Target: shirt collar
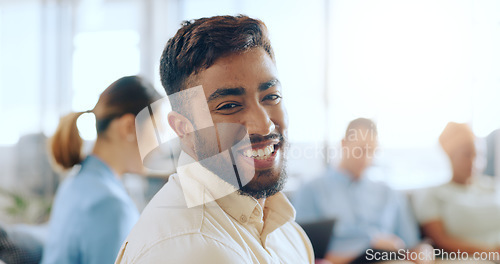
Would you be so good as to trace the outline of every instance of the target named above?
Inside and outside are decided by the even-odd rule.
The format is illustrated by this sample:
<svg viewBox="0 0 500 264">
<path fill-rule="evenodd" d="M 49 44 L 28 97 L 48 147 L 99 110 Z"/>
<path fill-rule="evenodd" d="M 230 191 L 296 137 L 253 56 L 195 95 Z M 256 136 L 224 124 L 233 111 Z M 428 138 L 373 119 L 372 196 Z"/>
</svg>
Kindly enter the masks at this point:
<svg viewBox="0 0 500 264">
<path fill-rule="evenodd" d="M 273 213 L 276 217 L 281 219 L 281 221 L 286 222 L 295 221 L 296 212 L 294 208 L 290 202 L 282 192 L 280 192 L 268 198 L 267 197 L 265 207 L 268 211 Z"/>
<path fill-rule="evenodd" d="M 179 165 L 177 169 L 181 186 L 186 202 L 187 207 L 190 208 L 208 203 L 231 194 L 237 191 L 235 187 L 221 179 L 212 172 L 204 167 L 193 158 L 184 152 L 181 152 L 178 162 Z"/>
</svg>

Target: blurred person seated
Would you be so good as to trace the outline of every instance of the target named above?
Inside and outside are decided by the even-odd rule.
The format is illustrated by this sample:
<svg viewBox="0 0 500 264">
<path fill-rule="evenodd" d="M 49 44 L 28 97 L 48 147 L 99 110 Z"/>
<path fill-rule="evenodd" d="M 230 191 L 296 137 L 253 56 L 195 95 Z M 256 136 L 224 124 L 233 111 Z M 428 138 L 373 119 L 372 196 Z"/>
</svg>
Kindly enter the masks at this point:
<svg viewBox="0 0 500 264">
<path fill-rule="evenodd" d="M 452 176 L 449 182 L 439 186 L 427 189 L 415 195 L 414 200 L 415 213 L 421 225 L 424 235 L 431 238 L 436 248 L 442 249 L 448 252 L 468 252 L 470 256 L 476 252 L 500 252 L 500 200 L 491 178 L 477 175 L 473 176 L 474 162 L 476 156 L 475 137 L 469 126 L 464 124 L 449 122 L 439 138 L 440 144 L 449 158 L 452 170 Z"/>
<path fill-rule="evenodd" d="M 365 177 L 365 171 L 371 164 L 377 145 L 377 128 L 373 121 L 363 118 L 359 118 L 350 122 L 345 133 L 345 137 L 342 141 L 342 158 L 338 168 L 328 168 L 324 175 L 308 183 L 292 197 L 292 201 L 297 211 L 297 222 L 305 222 L 328 218 L 336 219 L 333 235 L 329 244 L 329 249 L 326 258 L 335 264 L 348 263 L 361 263 L 376 262 L 367 260 L 367 249 L 379 252 L 397 251 L 403 249 L 417 247 L 420 235 L 417 223 L 408 205 L 406 197 L 391 189 L 383 183 L 374 182 Z"/>
<path fill-rule="evenodd" d="M 135 117 L 144 108 L 161 98 L 152 85 L 138 76 L 127 76 L 116 81 L 104 90 L 93 110 L 69 114 L 63 117 L 52 139 L 51 148 L 55 162 L 66 170 L 81 163 L 78 173 L 66 179 L 58 189 L 52 209 L 47 242 L 44 249 L 42 263 L 113 263 L 121 245 L 139 217 L 139 212 L 120 180 L 124 173 L 143 174 L 144 170 L 137 142 Z M 83 160 L 81 154 L 82 141 L 76 125 L 78 117 L 85 113 L 93 113 L 96 118 L 97 139 L 91 154 Z"/>
<path fill-rule="evenodd" d="M 0 263 L 15 264 L 36 264 L 40 262 L 42 254 L 42 242 L 31 236 L 27 233 L 20 232 L 16 232 L 16 230 L 10 229 L 1 225 L 0 226 Z"/>
</svg>

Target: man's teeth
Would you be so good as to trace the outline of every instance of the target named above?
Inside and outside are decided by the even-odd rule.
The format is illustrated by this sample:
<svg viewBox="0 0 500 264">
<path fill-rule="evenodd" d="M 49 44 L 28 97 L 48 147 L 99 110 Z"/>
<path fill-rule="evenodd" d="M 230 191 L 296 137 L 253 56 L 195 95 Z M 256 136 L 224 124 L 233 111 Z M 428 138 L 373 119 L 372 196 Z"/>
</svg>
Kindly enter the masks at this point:
<svg viewBox="0 0 500 264">
<path fill-rule="evenodd" d="M 266 147 L 261 149 L 255 150 L 249 149 L 244 152 L 244 156 L 249 157 L 256 159 L 265 159 L 269 157 L 274 151 L 274 145 L 270 145 Z"/>
</svg>

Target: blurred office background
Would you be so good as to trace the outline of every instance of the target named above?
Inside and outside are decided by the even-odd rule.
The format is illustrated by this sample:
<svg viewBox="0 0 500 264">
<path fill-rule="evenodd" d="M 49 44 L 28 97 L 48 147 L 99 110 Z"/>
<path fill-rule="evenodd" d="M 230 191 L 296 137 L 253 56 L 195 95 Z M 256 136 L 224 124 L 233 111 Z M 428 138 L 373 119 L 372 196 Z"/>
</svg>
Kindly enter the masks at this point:
<svg viewBox="0 0 500 264">
<path fill-rule="evenodd" d="M 327 164 L 335 163 L 340 154 L 339 143 L 349 120 L 359 117 L 373 118 L 378 123 L 381 147 L 370 176 L 403 190 L 430 186 L 445 182 L 451 177 L 447 159 L 439 147 L 437 138 L 448 121 L 468 122 L 478 137 L 478 171 L 488 170 L 489 174 L 498 174 L 498 155 L 493 159 L 492 145 L 499 144 L 490 133 L 500 126 L 500 2 L 495 0 L 423 0 L 419 1 L 381 0 L 140 0 L 0 0 L 0 221 L 37 223 L 45 221 L 52 197 L 63 175 L 51 169 L 45 141 L 55 130 L 60 116 L 70 111 L 88 110 L 94 106 L 101 91 L 121 76 L 139 74 L 150 79 L 164 95 L 158 76 L 159 59 L 164 45 L 176 31 L 183 20 L 222 14 L 244 14 L 264 20 L 270 31 L 289 115 L 289 138 L 292 145 L 290 152 L 288 189 L 293 190 L 322 171 Z M 149 184 L 144 179 L 130 176 L 128 186 L 136 195 L 140 208 L 148 199 L 139 197 Z M 79 127 L 89 146 L 95 136 L 92 120 L 82 115 Z"/>
</svg>

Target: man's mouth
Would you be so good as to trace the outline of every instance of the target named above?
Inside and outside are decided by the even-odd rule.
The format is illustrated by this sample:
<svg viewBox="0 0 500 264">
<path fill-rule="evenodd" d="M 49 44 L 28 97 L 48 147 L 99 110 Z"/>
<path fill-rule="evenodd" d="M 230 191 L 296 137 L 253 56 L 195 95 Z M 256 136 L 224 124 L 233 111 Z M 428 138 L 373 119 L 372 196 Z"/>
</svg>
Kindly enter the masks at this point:
<svg viewBox="0 0 500 264">
<path fill-rule="evenodd" d="M 255 170 L 268 169 L 276 165 L 275 164 L 276 158 L 280 149 L 281 142 L 277 140 L 272 140 L 270 141 L 260 142 L 255 144 L 247 145 L 246 147 L 240 148 L 238 152 L 240 153 L 242 158 L 248 165 L 252 166 Z"/>
<path fill-rule="evenodd" d="M 249 149 L 248 149 L 245 151 L 243 153 L 244 156 L 255 159 L 260 160 L 268 159 L 275 151 L 275 146 L 273 143 L 262 148 L 254 149 L 255 148 Z"/>
</svg>

